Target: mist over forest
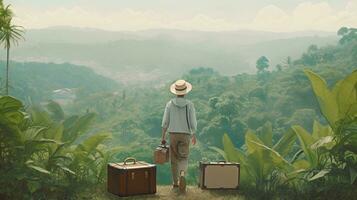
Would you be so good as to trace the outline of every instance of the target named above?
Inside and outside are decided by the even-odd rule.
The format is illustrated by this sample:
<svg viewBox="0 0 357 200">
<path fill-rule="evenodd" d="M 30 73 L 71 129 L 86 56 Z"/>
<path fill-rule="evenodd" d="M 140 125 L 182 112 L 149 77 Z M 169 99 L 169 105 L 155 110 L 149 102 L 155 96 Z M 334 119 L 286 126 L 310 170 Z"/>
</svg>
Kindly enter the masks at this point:
<svg viewBox="0 0 357 200">
<path fill-rule="evenodd" d="M 238 31 L 216 32 L 165 30 L 128 31 L 116 32 L 85 28 L 63 27 L 51 27 L 53 28 L 28 30 L 25 34 L 26 40 L 19 46 L 14 48 L 13 59 L 17 61 L 28 61 L 61 63 L 67 62 L 92 68 L 98 73 L 123 84 L 136 84 L 144 82 L 148 82 L 163 83 L 168 79 L 174 79 L 192 69 L 199 67 L 206 67 L 211 68 L 225 75 L 243 73 L 256 73 L 255 61 L 259 56 L 264 55 L 268 57 L 272 66 L 283 62 L 287 56 L 294 58 L 299 58 L 307 47 L 312 44 L 323 46 L 336 44 L 338 39 L 334 32 L 321 32 L 315 31 L 305 32 L 280 33 L 257 31 Z M 1 52 L 2 58 L 4 52 Z"/>
</svg>

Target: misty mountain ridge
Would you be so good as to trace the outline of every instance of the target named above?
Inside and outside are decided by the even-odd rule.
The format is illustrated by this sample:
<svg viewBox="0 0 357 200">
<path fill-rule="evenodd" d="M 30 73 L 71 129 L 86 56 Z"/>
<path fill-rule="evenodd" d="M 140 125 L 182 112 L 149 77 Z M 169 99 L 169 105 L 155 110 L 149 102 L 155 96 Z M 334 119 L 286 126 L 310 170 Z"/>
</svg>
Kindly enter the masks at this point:
<svg viewBox="0 0 357 200">
<path fill-rule="evenodd" d="M 19 46 L 12 49 L 12 59 L 19 61 L 29 61 L 61 63 L 66 62 L 87 66 L 93 69 L 98 73 L 111 78 L 119 82 L 129 84 L 141 82 L 175 79 L 192 68 L 203 67 L 213 68 L 223 74 L 255 73 L 255 61 L 262 55 L 267 56 L 272 67 L 281 62 L 288 56 L 295 58 L 299 57 L 311 44 L 322 46 L 334 44 L 338 41 L 335 33 L 314 31 L 286 33 L 280 33 L 244 30 L 219 32 L 168 30 L 164 29 L 136 31 L 110 31 L 88 28 L 62 27 L 51 27 L 44 29 L 29 29 L 25 35 L 26 41 L 21 42 Z M 4 58 L 4 52 L 0 51 L 2 58 Z"/>
<path fill-rule="evenodd" d="M 30 29 L 26 31 L 26 36 L 33 42 L 37 42 L 45 40 L 48 42 L 59 43 L 65 42 L 74 43 L 97 43 L 98 41 L 103 42 L 110 42 L 118 40 L 136 40 L 159 39 L 175 40 L 185 42 L 200 42 L 220 38 L 220 40 L 226 39 L 234 39 L 237 44 L 249 44 L 266 41 L 280 39 L 285 39 L 298 37 L 302 37 L 321 36 L 319 37 L 335 36 L 337 33 L 324 31 L 308 31 L 286 32 L 272 32 L 266 31 L 244 30 L 245 29 L 234 31 L 206 31 L 170 29 L 152 29 L 133 31 L 113 31 L 94 28 L 83 28 L 67 26 L 54 26 L 52 27 L 37 29 Z M 238 38 L 244 36 L 244 40 Z M 52 36 L 56 34 L 56 38 Z M 74 37 L 72 36 L 78 35 L 78 37 Z"/>
</svg>

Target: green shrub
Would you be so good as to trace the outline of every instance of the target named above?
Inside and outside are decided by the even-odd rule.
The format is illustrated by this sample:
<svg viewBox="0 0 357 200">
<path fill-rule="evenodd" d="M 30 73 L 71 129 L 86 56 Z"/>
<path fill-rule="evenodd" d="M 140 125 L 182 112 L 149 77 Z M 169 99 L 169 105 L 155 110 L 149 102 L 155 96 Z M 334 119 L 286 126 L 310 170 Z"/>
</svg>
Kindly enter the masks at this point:
<svg viewBox="0 0 357 200">
<path fill-rule="evenodd" d="M 50 102 L 47 106 L 47 110 L 40 107 L 31 107 L 25 111 L 23 104 L 18 100 L 9 96 L 2 96 L 0 100 L 0 172 L 1 176 L 0 181 L 0 199 L 66 199 L 75 197 L 80 191 L 95 187 L 99 184 L 104 182 L 106 164 L 113 153 L 113 150 L 109 150 L 101 143 L 111 136 L 107 133 L 95 133 L 88 136 L 85 135 L 95 116 L 92 112 L 79 116 L 70 116 L 66 117 L 60 106 L 54 102 Z"/>
</svg>

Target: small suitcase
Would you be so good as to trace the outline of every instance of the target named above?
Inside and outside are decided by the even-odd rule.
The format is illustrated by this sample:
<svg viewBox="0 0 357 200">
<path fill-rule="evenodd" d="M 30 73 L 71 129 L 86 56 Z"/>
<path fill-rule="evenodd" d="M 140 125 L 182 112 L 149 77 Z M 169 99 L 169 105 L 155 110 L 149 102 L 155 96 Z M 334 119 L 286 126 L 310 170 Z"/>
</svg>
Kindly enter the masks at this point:
<svg viewBox="0 0 357 200">
<path fill-rule="evenodd" d="M 237 189 L 239 188 L 240 176 L 240 164 L 238 163 L 233 163 L 224 161 L 214 162 L 201 162 L 203 161 L 199 162 L 199 187 L 203 189 Z"/>
<path fill-rule="evenodd" d="M 122 197 L 135 195 L 152 194 L 156 193 L 156 166 L 142 161 L 137 161 L 133 158 L 128 158 L 122 163 L 109 163 L 107 168 L 108 172 L 107 183 L 108 192 Z"/>
<path fill-rule="evenodd" d="M 155 149 L 154 154 L 154 162 L 157 164 L 163 164 L 169 161 L 169 146 L 165 145 L 160 145 Z"/>
</svg>

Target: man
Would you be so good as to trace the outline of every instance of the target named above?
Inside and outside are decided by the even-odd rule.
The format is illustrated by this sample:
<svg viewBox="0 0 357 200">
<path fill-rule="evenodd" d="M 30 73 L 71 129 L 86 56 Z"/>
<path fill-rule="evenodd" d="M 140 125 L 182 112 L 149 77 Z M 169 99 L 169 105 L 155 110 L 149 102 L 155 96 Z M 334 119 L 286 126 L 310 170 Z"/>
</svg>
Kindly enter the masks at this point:
<svg viewBox="0 0 357 200">
<path fill-rule="evenodd" d="M 170 156 L 172 173 L 173 183 L 174 188 L 178 187 L 183 193 L 186 189 L 186 183 L 185 176 L 188 166 L 188 161 L 190 138 L 192 138 L 192 144 L 195 145 L 196 141 L 195 133 L 197 128 L 197 124 L 195 111 L 194 104 L 190 101 L 185 98 L 185 95 L 192 90 L 192 85 L 184 80 L 179 80 L 172 84 L 170 88 L 171 93 L 175 94 L 176 98 L 171 99 L 166 105 L 163 117 L 162 124 L 162 144 L 166 143 L 165 137 L 167 132 L 169 132 L 170 146 Z"/>
</svg>

